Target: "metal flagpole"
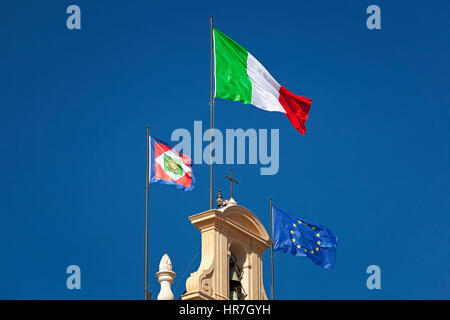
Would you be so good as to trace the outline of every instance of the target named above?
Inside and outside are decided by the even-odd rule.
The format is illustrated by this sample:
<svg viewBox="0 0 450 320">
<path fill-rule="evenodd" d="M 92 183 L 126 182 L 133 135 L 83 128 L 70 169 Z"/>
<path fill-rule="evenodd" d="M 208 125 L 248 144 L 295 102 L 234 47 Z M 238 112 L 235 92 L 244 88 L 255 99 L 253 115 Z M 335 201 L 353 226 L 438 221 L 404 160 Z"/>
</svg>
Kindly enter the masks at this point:
<svg viewBox="0 0 450 320">
<path fill-rule="evenodd" d="M 271 300 L 274 300 L 274 255 L 273 244 L 272 242 L 271 251 Z M 271 239 L 273 242 L 273 212 L 272 207 L 273 209 L 272 202 L 272 198 L 270 198 L 270 229 L 271 227 L 270 233 Z"/>
<path fill-rule="evenodd" d="M 148 207 L 149 193 L 149 128 L 147 125 L 146 130 L 147 136 L 146 141 L 147 141 L 146 164 L 146 195 L 145 218 L 145 265 L 144 288 L 144 299 L 147 300 L 151 300 L 151 294 L 148 290 L 148 211 L 149 205 Z"/>
<path fill-rule="evenodd" d="M 213 171 L 212 152 L 213 134 L 212 130 L 214 127 L 214 117 L 213 119 L 214 101 L 213 87 L 214 85 L 213 81 L 214 73 L 214 55 L 213 40 L 214 42 L 213 35 L 213 16 L 210 16 L 210 30 L 211 36 L 210 34 L 211 39 L 210 58 L 210 115 L 210 126 L 211 132 L 210 141 L 211 145 L 210 164 L 210 209 L 214 208 L 213 207 Z"/>
</svg>

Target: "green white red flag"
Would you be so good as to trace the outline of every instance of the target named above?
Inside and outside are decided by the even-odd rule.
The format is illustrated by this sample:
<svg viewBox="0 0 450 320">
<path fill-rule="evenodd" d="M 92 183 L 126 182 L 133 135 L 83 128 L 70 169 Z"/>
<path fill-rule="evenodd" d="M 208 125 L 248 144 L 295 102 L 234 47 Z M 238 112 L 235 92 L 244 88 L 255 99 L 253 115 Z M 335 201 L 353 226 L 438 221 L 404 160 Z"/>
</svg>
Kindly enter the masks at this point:
<svg viewBox="0 0 450 320">
<path fill-rule="evenodd" d="M 258 60 L 241 46 L 223 33 L 213 28 L 214 45 L 215 75 L 215 97 L 221 98 L 234 101 L 239 101 L 245 104 L 251 104 L 258 108 L 268 111 L 272 111 L 285 113 L 294 127 L 301 133 L 305 134 L 306 129 L 305 124 L 311 104 L 311 99 L 295 95 L 279 84 L 270 74 Z"/>
</svg>

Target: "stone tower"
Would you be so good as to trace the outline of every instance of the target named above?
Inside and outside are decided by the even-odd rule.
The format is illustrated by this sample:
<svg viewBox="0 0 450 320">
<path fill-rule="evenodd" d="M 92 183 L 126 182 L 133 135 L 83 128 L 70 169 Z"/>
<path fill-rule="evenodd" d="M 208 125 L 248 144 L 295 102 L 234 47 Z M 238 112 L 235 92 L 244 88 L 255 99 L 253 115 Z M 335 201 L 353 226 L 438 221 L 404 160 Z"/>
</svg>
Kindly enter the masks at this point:
<svg viewBox="0 0 450 320">
<path fill-rule="evenodd" d="M 267 300 L 263 282 L 263 271 L 262 256 L 264 251 L 272 246 L 272 241 L 264 227 L 257 217 L 249 210 L 237 204 L 231 197 L 222 208 L 205 211 L 189 217 L 190 221 L 201 233 L 201 262 L 198 270 L 190 275 L 186 282 L 186 292 L 181 296 L 181 300 L 226 300 L 231 299 L 230 287 L 230 259 L 234 260 L 231 266 L 236 266 L 239 271 L 242 294 L 238 298 L 248 300 Z"/>
</svg>

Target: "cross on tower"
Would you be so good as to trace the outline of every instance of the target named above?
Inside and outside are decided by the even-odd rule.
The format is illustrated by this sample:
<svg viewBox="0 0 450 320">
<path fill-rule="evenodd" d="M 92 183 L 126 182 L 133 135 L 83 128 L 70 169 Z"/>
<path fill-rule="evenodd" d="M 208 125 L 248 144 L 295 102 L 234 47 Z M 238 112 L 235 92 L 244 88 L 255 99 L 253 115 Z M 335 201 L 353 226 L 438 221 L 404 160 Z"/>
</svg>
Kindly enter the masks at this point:
<svg viewBox="0 0 450 320">
<path fill-rule="evenodd" d="M 231 167 L 231 173 L 229 178 L 229 176 L 225 176 L 226 178 L 230 180 L 231 191 L 230 198 L 233 198 L 233 183 L 239 184 L 238 183 L 238 181 L 233 179 L 233 170 Z"/>
</svg>

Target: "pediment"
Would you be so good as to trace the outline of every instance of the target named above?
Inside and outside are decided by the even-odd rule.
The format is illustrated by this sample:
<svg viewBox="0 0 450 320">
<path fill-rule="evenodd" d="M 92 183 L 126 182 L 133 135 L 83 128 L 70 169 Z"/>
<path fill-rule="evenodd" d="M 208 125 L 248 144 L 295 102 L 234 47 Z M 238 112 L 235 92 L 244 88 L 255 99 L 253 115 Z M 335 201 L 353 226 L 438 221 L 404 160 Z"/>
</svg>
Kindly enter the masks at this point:
<svg viewBox="0 0 450 320">
<path fill-rule="evenodd" d="M 265 228 L 258 218 L 248 209 L 239 205 L 234 205 L 224 208 L 222 218 L 230 221 L 244 229 L 245 229 L 261 238 L 261 239 L 267 242 L 270 238 Z"/>
</svg>

